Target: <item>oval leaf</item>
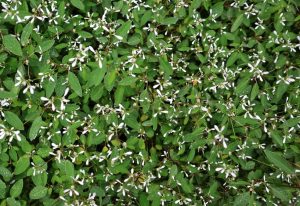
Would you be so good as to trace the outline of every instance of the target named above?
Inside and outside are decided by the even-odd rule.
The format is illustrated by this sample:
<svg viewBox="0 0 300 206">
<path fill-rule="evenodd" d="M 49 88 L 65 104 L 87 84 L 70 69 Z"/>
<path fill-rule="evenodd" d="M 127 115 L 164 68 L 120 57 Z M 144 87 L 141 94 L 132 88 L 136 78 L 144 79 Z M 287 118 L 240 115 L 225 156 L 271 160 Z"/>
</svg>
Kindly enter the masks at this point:
<svg viewBox="0 0 300 206">
<path fill-rule="evenodd" d="M 77 95 L 81 97 L 82 95 L 82 89 L 79 81 L 77 77 L 74 73 L 70 72 L 68 74 L 68 78 L 69 84 L 72 90 L 74 90 L 74 91 Z"/>
<path fill-rule="evenodd" d="M 11 186 L 10 193 L 11 197 L 15 198 L 19 196 L 21 193 L 23 189 L 23 179 L 18 180 L 12 187 Z"/>
<path fill-rule="evenodd" d="M 10 35 L 7 35 L 3 36 L 3 44 L 6 49 L 12 53 L 18 56 L 22 56 L 23 55 L 20 43 L 18 41 L 14 36 Z"/>
<path fill-rule="evenodd" d="M 24 130 L 24 126 L 22 122 L 18 116 L 14 113 L 9 111 L 5 111 L 7 112 L 4 112 L 5 116 L 5 119 L 10 125 L 19 130 Z"/>
<path fill-rule="evenodd" d="M 294 168 L 290 165 L 288 161 L 286 160 L 280 155 L 278 153 L 267 150 L 264 151 L 269 161 L 272 163 L 277 167 L 283 171 L 290 174 L 290 173 L 294 173 Z"/>
<path fill-rule="evenodd" d="M 17 162 L 15 168 L 15 172 L 14 170 L 15 175 L 21 174 L 21 173 L 25 172 L 30 165 L 30 159 L 28 155 L 25 155 L 21 157 Z"/>
<path fill-rule="evenodd" d="M 47 192 L 48 189 L 46 187 L 42 186 L 38 186 L 34 187 L 30 192 L 29 195 L 30 199 L 40 199 L 46 196 Z"/>
</svg>

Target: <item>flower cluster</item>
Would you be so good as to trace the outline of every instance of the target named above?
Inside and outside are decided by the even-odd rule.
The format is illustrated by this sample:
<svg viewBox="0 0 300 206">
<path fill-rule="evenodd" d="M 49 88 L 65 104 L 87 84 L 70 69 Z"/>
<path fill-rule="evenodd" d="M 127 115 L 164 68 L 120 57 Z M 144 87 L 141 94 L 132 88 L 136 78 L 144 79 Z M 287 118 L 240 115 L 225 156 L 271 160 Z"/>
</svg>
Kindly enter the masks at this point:
<svg viewBox="0 0 300 206">
<path fill-rule="evenodd" d="M 241 205 L 248 202 L 252 205 L 299 205 L 300 107 L 300 29 L 299 2 L 295 0 L 231 0 L 227 1 L 207 0 L 50 0 L 2 0 L 1 4 L 0 25 L 1 48 L 0 55 L 0 192 L 1 205 L 68 205 L 73 206 L 124 205 Z"/>
</svg>

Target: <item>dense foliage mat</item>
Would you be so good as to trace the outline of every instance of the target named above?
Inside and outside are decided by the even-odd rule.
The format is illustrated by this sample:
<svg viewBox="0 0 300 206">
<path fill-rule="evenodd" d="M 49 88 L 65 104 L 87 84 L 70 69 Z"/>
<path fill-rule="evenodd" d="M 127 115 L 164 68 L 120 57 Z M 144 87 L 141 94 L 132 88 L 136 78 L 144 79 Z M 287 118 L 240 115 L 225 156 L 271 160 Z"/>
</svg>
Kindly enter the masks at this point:
<svg viewBox="0 0 300 206">
<path fill-rule="evenodd" d="M 47 206 L 66 205 L 82 206 L 111 205 L 138 205 L 142 206 L 169 205 L 300 205 L 300 111 L 300 1 L 294 0 L 126 0 L 1 0 L 0 31 L 0 206 L 41 205 Z"/>
</svg>

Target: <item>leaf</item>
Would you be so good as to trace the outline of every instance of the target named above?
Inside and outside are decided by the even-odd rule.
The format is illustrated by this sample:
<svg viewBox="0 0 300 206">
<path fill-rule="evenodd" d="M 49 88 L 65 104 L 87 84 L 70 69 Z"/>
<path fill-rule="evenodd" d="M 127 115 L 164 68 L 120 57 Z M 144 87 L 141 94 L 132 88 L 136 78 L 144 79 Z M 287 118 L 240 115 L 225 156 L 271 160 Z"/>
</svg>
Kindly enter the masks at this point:
<svg viewBox="0 0 300 206">
<path fill-rule="evenodd" d="M 56 76 L 52 77 L 54 78 L 54 82 L 49 79 L 46 79 L 45 82 L 44 89 L 45 87 L 46 97 L 48 98 L 52 95 L 55 89 L 56 84 L 57 80 Z"/>
<path fill-rule="evenodd" d="M 85 31 L 78 31 L 78 33 L 81 37 L 86 38 L 91 38 L 94 36 L 90 33 Z"/>
<path fill-rule="evenodd" d="M 200 6 L 202 2 L 201 0 L 193 0 L 190 7 L 193 9 L 197 9 L 199 6 L 200 8 Z"/>
<path fill-rule="evenodd" d="M 12 126 L 18 130 L 24 130 L 24 126 L 22 122 L 18 116 L 14 113 L 9 111 L 5 111 L 7 112 L 4 112 L 5 118 L 6 121 Z"/>
<path fill-rule="evenodd" d="M 6 199 L 6 201 L 8 205 L 9 206 L 21 206 L 20 201 L 19 203 L 16 199 L 15 201 L 15 198 L 12 198 L 10 197 Z"/>
<path fill-rule="evenodd" d="M 114 94 L 115 105 L 118 105 L 122 103 L 123 97 L 125 91 L 125 87 L 124 86 L 121 86 L 117 87 L 117 88 Z"/>
<path fill-rule="evenodd" d="M 140 35 L 134 35 L 130 37 L 129 38 L 127 43 L 132 46 L 136 45 L 140 43 L 141 39 Z"/>
<path fill-rule="evenodd" d="M 232 25 L 231 30 L 231 32 L 233 32 L 237 30 L 242 23 L 243 22 L 244 14 L 240 14 L 236 19 Z"/>
<path fill-rule="evenodd" d="M 5 192 L 6 194 L 6 186 L 5 182 L 3 182 L 0 178 L 0 199 L 4 199 L 6 195 Z M 1 203 L 0 205 L 2 206 Z"/>
<path fill-rule="evenodd" d="M 167 77 L 168 76 L 169 76 L 173 74 L 173 70 L 169 62 L 164 58 L 160 58 L 159 60 L 160 64 L 160 68 L 163 70 Z"/>
<path fill-rule="evenodd" d="M 129 77 L 126 77 L 119 82 L 119 85 L 126 86 L 132 85 L 136 80 L 137 82 L 137 78 L 135 77 L 127 76 Z"/>
<path fill-rule="evenodd" d="M 48 51 L 50 49 L 51 49 L 55 42 L 54 40 L 47 40 L 42 42 L 38 45 L 38 46 L 35 51 L 38 52 L 42 53 Z"/>
<path fill-rule="evenodd" d="M 14 36 L 10 35 L 7 35 L 3 36 L 3 44 L 6 49 L 12 53 L 18 56 L 23 56 L 23 54 L 20 43 L 18 41 Z"/>
<path fill-rule="evenodd" d="M 138 131 L 139 130 L 141 126 L 139 122 L 138 122 L 136 117 L 134 115 L 130 114 L 131 115 L 126 116 L 125 121 L 126 125 L 127 125 L 132 128 Z"/>
<path fill-rule="evenodd" d="M 90 72 L 88 82 L 89 86 L 98 86 L 102 81 L 105 75 L 107 70 L 105 65 L 104 63 L 101 69 L 98 64 L 94 62 L 90 62 L 88 65 L 92 67 L 93 69 L 91 73 Z"/>
<path fill-rule="evenodd" d="M 147 10 L 143 15 L 141 18 L 140 25 L 141 26 L 143 26 L 145 24 L 152 18 L 153 14 L 151 10 Z"/>
<path fill-rule="evenodd" d="M 68 81 L 71 88 L 78 96 L 82 97 L 82 89 L 79 81 L 77 77 L 73 72 L 69 72 L 68 75 Z"/>
<path fill-rule="evenodd" d="M 65 175 L 69 178 L 72 179 L 70 178 L 74 177 L 74 167 L 73 163 L 68 160 L 64 160 L 60 162 L 58 166 L 61 172 L 61 174 Z"/>
<path fill-rule="evenodd" d="M 294 168 L 290 165 L 288 161 L 286 160 L 280 155 L 278 153 L 267 150 L 264 150 L 264 152 L 269 161 L 275 165 L 277 167 L 283 171 L 290 174 L 293 173 L 294 173 Z"/>
<path fill-rule="evenodd" d="M 244 77 L 246 78 L 241 79 L 237 85 L 235 91 L 237 95 L 238 95 L 242 94 L 245 90 L 245 88 L 250 84 L 248 84 L 250 80 L 250 78 L 248 77 Z"/>
<path fill-rule="evenodd" d="M 241 194 L 240 194 L 236 197 L 233 205 L 236 206 L 245 206 L 249 204 L 247 204 L 250 197 L 250 193 L 249 192 L 245 192 Z"/>
<path fill-rule="evenodd" d="M 228 67 L 232 66 L 236 61 L 238 59 L 239 55 L 239 53 L 237 52 L 233 52 L 228 59 L 226 65 Z"/>
<path fill-rule="evenodd" d="M 223 4 L 224 4 L 223 0 L 222 2 L 219 2 L 213 5 L 211 9 L 212 9 L 212 14 L 215 15 L 215 19 L 216 18 L 222 15 L 224 8 Z"/>
<path fill-rule="evenodd" d="M 40 129 L 40 128 L 43 124 L 42 118 L 41 117 L 37 117 L 33 122 L 29 131 L 29 138 L 30 140 L 34 140 L 36 137 Z"/>
<path fill-rule="evenodd" d="M 203 132 L 205 129 L 204 127 L 200 127 L 200 128 L 193 129 L 195 130 L 191 133 L 189 133 L 183 136 L 185 137 L 183 138 L 185 142 L 192 142 L 198 140 L 199 138 L 203 133 Z"/>
<path fill-rule="evenodd" d="M 113 89 L 116 77 L 116 71 L 110 71 L 112 72 L 107 73 L 105 77 L 104 82 L 105 87 L 109 92 Z"/>
<path fill-rule="evenodd" d="M 16 98 L 17 96 L 17 95 L 11 92 L 0 90 L 0 99 L 1 99 Z"/>
<path fill-rule="evenodd" d="M 161 23 L 163 25 L 169 25 L 176 24 L 176 23 L 178 20 L 178 18 L 176 17 L 166 17 L 168 18 L 164 18 Z"/>
<path fill-rule="evenodd" d="M 141 193 L 143 194 L 139 195 L 139 205 L 142 206 L 149 206 L 150 205 L 146 195 L 146 193 Z"/>
<path fill-rule="evenodd" d="M 196 154 L 195 149 L 191 149 L 188 155 L 187 160 L 189 162 L 193 161 L 193 160 L 195 156 L 195 152 Z"/>
<path fill-rule="evenodd" d="M 21 193 L 23 189 L 23 179 L 18 180 L 12 187 L 11 186 L 10 193 L 11 197 L 15 198 L 19 196 Z"/>
<path fill-rule="evenodd" d="M 279 187 L 272 186 L 270 187 L 272 192 L 274 195 L 275 196 L 280 199 L 284 202 L 288 202 L 292 197 L 292 196 L 286 189 Z"/>
<path fill-rule="evenodd" d="M 282 124 L 278 127 L 282 128 L 287 128 L 297 126 L 295 125 L 300 124 L 300 117 L 294 117 L 296 118 L 292 118 L 287 120 Z"/>
<path fill-rule="evenodd" d="M 192 185 L 190 184 L 186 178 L 184 178 L 182 173 L 178 173 L 180 174 L 177 174 L 175 178 L 181 185 L 180 185 L 184 192 L 187 193 L 192 193 L 193 191 Z"/>
<path fill-rule="evenodd" d="M 33 24 L 34 23 L 30 22 L 24 27 L 22 34 L 21 35 L 21 43 L 22 45 L 26 45 L 28 42 L 28 40 L 33 30 Z"/>
<path fill-rule="evenodd" d="M 7 167 L 1 166 L 0 167 L 0 175 L 3 177 L 4 181 L 9 181 L 12 177 L 13 176 L 9 169 L 5 168 Z"/>
<path fill-rule="evenodd" d="M 25 172 L 30 165 L 30 157 L 27 155 L 25 155 L 21 157 L 20 158 L 17 162 L 15 166 L 15 172 L 14 170 L 15 175 L 21 174 L 21 173 Z"/>
<path fill-rule="evenodd" d="M 85 7 L 82 1 L 80 0 L 70 0 L 71 4 L 75 7 L 81 10 L 84 10 L 85 8 Z"/>
<path fill-rule="evenodd" d="M 38 186 L 34 187 L 30 192 L 29 195 L 30 199 L 40 199 L 46 196 L 47 194 L 47 190 L 49 190 L 45 187 L 43 186 Z"/>
<path fill-rule="evenodd" d="M 256 82 L 251 91 L 250 97 L 250 100 L 253 101 L 255 99 L 259 92 L 259 87 L 257 83 Z"/>
<path fill-rule="evenodd" d="M 283 146 L 283 138 L 282 137 L 277 130 L 271 130 L 271 132 L 270 133 L 273 140 L 277 145 L 282 146 Z"/>
<path fill-rule="evenodd" d="M 130 21 L 126 21 L 128 22 L 123 23 L 123 25 L 117 29 L 116 34 L 118 36 L 122 37 L 123 39 L 127 39 L 127 36 L 130 30 L 132 22 Z"/>
<path fill-rule="evenodd" d="M 289 85 L 288 85 L 284 83 L 279 83 L 277 87 L 273 98 L 272 101 L 272 102 L 277 103 L 280 101 L 287 90 Z"/>
</svg>

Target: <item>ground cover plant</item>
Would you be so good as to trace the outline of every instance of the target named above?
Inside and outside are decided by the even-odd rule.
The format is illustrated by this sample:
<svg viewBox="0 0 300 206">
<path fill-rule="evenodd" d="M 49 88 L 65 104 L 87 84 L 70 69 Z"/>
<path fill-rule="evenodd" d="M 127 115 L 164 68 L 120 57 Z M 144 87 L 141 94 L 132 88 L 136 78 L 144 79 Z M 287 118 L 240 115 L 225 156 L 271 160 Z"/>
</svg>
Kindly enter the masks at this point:
<svg viewBox="0 0 300 206">
<path fill-rule="evenodd" d="M 0 22 L 0 206 L 42 205 L 47 206 L 71 205 L 76 206 L 123 205 L 155 206 L 160 205 L 300 205 L 300 140 L 299 136 L 300 118 L 299 108 L 300 98 L 300 1 L 294 0 L 115 0 L 1 0 Z"/>
</svg>

